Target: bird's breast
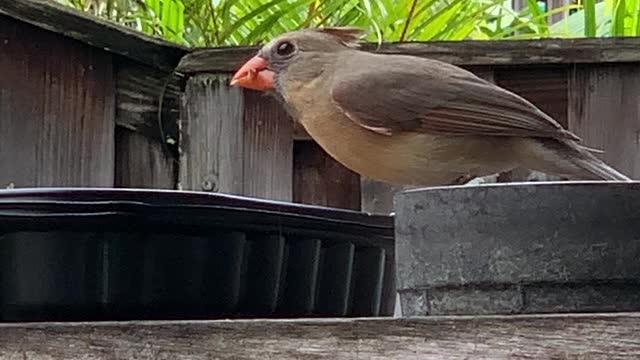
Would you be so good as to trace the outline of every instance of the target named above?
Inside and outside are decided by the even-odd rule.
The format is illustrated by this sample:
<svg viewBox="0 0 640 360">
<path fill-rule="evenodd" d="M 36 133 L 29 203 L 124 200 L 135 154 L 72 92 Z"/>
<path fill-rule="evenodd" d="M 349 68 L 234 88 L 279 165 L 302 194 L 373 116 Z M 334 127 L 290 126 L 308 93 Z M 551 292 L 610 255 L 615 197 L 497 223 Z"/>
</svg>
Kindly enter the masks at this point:
<svg viewBox="0 0 640 360">
<path fill-rule="evenodd" d="M 390 135 L 381 134 L 367 129 L 350 120 L 338 106 L 332 102 L 327 84 L 321 80 L 307 82 L 288 81 L 283 93 L 284 100 L 292 107 L 299 121 L 313 139 L 331 156 L 346 167 L 359 174 L 377 180 L 395 184 L 428 186 L 449 183 L 459 176 L 470 174 L 480 176 L 491 174 L 508 169 L 512 164 L 510 157 L 509 142 L 506 138 L 498 139 L 486 137 L 457 137 L 437 135 L 427 133 L 403 132 Z"/>
<path fill-rule="evenodd" d="M 334 104 L 304 101 L 305 108 L 298 107 L 297 111 L 300 115 L 299 120 L 308 133 L 326 152 L 343 165 L 355 172 L 370 178 L 393 183 L 408 184 L 423 183 L 427 177 L 439 176 L 447 166 L 437 158 L 439 142 L 439 138 L 425 134 L 395 134 L 391 136 L 379 134 L 358 125 L 346 117 Z"/>
</svg>

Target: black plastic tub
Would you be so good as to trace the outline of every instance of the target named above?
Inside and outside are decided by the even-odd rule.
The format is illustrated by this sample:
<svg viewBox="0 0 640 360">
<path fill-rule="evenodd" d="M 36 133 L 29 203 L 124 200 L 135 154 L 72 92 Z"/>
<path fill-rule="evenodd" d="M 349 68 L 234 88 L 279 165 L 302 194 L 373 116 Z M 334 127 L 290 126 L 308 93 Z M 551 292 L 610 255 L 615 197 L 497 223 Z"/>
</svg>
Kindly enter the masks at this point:
<svg viewBox="0 0 640 360">
<path fill-rule="evenodd" d="M 395 295 L 393 221 L 391 217 L 362 214 L 358 212 L 216 194 L 175 191 L 112 189 L 39 189 L 0 190 L 0 321 L 76 321 L 158 319 L 212 319 L 216 318 L 384 316 L 393 315 Z"/>
</svg>

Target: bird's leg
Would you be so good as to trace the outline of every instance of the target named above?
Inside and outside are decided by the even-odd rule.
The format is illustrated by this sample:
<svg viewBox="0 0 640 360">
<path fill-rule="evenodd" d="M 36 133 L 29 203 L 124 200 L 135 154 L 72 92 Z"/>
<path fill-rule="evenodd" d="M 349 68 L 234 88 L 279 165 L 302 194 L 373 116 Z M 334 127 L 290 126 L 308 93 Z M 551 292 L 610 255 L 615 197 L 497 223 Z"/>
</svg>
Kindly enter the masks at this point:
<svg viewBox="0 0 640 360">
<path fill-rule="evenodd" d="M 476 176 L 468 174 L 467 175 L 463 175 L 455 179 L 450 185 L 462 185 L 466 184 L 475 178 L 476 178 Z"/>
</svg>

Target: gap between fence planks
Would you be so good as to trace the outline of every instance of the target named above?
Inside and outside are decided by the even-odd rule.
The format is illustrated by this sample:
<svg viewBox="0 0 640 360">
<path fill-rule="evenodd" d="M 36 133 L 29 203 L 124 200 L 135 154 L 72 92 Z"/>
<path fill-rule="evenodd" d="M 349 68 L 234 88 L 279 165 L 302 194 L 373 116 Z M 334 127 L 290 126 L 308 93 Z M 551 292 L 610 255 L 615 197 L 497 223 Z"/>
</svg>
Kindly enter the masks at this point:
<svg viewBox="0 0 640 360">
<path fill-rule="evenodd" d="M 176 185 L 176 172 L 174 159 L 165 153 L 160 142 L 148 138 L 141 134 L 122 127 L 116 127 L 115 136 L 116 142 L 115 167 L 115 187 L 132 188 L 174 189 Z"/>
<path fill-rule="evenodd" d="M 96 359 L 288 359 L 460 359 L 502 358 L 569 359 L 636 359 L 640 357 L 640 313 L 620 313 L 616 314 L 581 314 L 462 317 L 340 319 L 260 320 L 146 322 L 7 324 L 0 325 L 0 357 L 4 359 L 49 359 L 53 358 Z"/>
</svg>

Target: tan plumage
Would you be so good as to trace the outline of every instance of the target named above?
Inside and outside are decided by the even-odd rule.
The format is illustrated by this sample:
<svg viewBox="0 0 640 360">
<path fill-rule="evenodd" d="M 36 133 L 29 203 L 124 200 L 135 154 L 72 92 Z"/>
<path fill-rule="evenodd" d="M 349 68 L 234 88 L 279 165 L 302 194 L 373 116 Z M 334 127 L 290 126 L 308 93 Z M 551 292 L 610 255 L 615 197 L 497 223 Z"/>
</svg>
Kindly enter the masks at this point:
<svg viewBox="0 0 640 360">
<path fill-rule="evenodd" d="M 438 61 L 408 56 L 374 54 L 357 50 L 350 45 L 356 36 L 353 30 L 330 29 L 329 31 L 307 30 L 284 34 L 263 47 L 259 55 L 275 74 L 274 90 L 317 143 L 335 159 L 354 171 L 371 178 L 395 184 L 427 186 L 453 183 L 462 177 L 485 176 L 521 167 L 575 179 L 630 180 L 611 168 L 578 143 L 581 139 L 565 129 L 549 116 L 521 97 L 484 80 L 461 68 Z M 291 50 L 287 45 L 294 45 L 292 54 L 281 55 Z"/>
</svg>

